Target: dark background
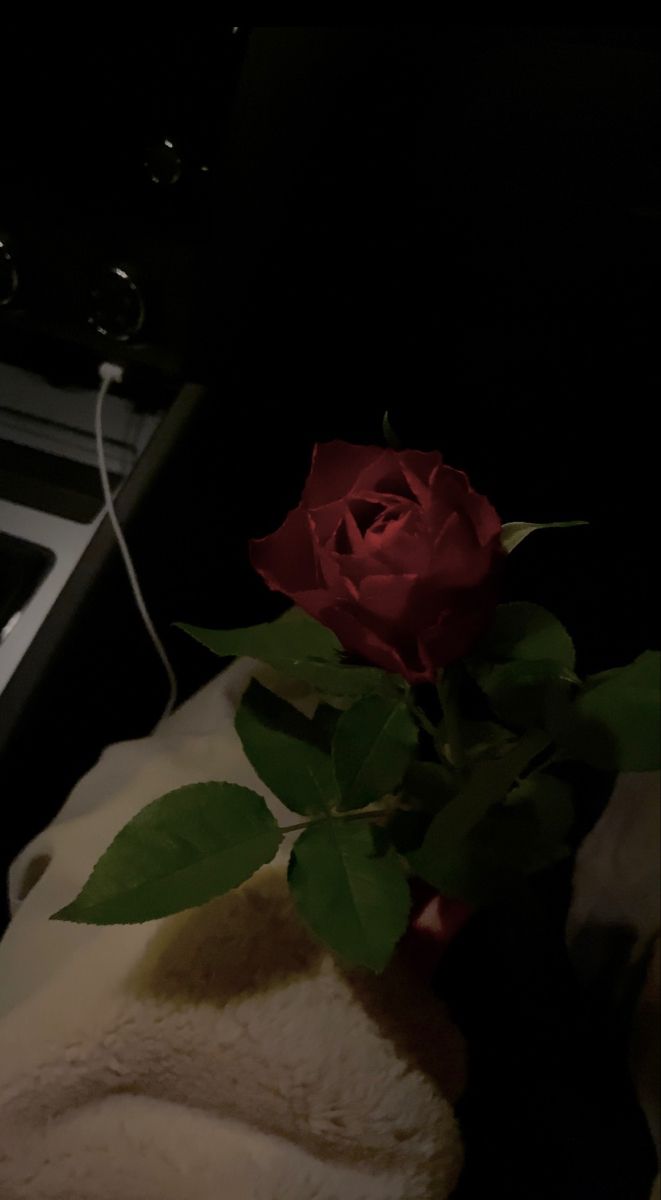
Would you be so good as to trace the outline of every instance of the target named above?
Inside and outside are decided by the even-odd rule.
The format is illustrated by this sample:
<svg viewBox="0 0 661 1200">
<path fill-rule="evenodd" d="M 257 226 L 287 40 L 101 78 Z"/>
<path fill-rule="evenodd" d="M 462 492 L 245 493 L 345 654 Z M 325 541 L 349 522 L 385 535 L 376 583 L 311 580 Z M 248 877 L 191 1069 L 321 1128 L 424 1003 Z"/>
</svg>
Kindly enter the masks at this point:
<svg viewBox="0 0 661 1200">
<path fill-rule="evenodd" d="M 88 378 L 100 349 L 75 335 L 75 313 L 90 248 L 126 245 L 158 296 L 148 351 L 125 346 L 126 361 L 148 372 L 147 394 L 191 378 L 209 384 L 205 410 L 127 531 L 146 596 L 188 695 L 219 666 L 169 626 L 176 619 L 217 627 L 269 619 L 285 606 L 250 571 L 245 543 L 274 529 L 300 494 L 314 441 L 337 437 L 379 443 L 384 409 L 407 446 L 441 449 L 510 520 L 588 519 L 590 528 L 538 534 L 511 559 L 507 594 L 544 603 L 564 620 L 577 641 L 581 669 L 597 671 L 659 644 L 656 535 L 659 273 L 661 262 L 661 28 L 358 26 L 241 29 L 235 48 L 210 17 L 208 29 L 186 18 L 174 37 L 148 27 L 71 39 L 60 31 L 56 89 L 47 41 L 20 41 L 4 99 L 14 115 L 0 193 L 7 212 L 24 214 L 22 243 L 40 244 L 41 264 L 60 262 L 54 241 L 75 247 L 54 276 L 67 275 L 72 316 L 68 329 L 49 327 L 48 302 L 41 299 L 41 327 L 0 343 L 56 359 L 64 342 L 78 376 Z M 486 1088 L 472 1117 L 473 1169 L 474 1195 L 585 1197 L 645 1197 L 651 1166 L 649 1143 L 637 1117 L 583 1061 L 583 1103 L 571 1107 L 571 1069 L 586 1042 L 563 970 L 518 989 L 520 942 L 482 932 L 492 972 L 472 1009 L 461 1002 L 491 1063 L 501 1026 L 514 1050 L 497 1061 L 512 1080 L 509 1106 Z M 166 699 L 159 665 L 145 637 L 117 561 L 105 570 L 29 703 L 1 765 L 4 808 L 18 814 L 4 836 L 6 860 L 55 813 L 72 785 L 108 742 L 149 733 Z M 211 180 L 154 197 L 135 170 L 145 144 L 173 125 L 191 163 L 212 161 Z M 67 134 L 60 154 L 44 132 L 44 112 L 57 129 L 57 104 Z M 531 1086 L 546 1094 L 534 1122 L 524 1119 Z M 550 1138 L 544 1132 L 562 1107 L 574 1125 Z M 530 1036 L 543 1022 L 544 1060 L 529 1054 Z M 558 955 L 560 924 L 552 922 L 541 944 Z M 556 1171 L 544 1172 L 552 1144 Z"/>
</svg>

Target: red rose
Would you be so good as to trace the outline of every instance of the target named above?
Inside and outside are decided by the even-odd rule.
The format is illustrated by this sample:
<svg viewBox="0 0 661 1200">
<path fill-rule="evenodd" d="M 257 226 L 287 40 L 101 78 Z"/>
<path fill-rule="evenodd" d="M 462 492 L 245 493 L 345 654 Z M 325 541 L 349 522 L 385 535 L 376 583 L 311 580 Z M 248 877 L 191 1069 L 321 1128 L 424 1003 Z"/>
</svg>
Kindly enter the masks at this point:
<svg viewBox="0 0 661 1200">
<path fill-rule="evenodd" d="M 465 655 L 486 627 L 497 601 L 497 578 L 503 553 L 500 542 L 501 520 L 487 499 L 473 490 L 465 474 L 445 465 L 439 452 L 398 451 L 335 441 L 314 447 L 310 473 L 300 502 L 274 534 L 250 543 L 251 562 L 271 589 L 281 592 L 335 633 L 345 649 L 389 671 L 403 675 L 410 683 L 435 680 L 437 669 Z"/>
</svg>

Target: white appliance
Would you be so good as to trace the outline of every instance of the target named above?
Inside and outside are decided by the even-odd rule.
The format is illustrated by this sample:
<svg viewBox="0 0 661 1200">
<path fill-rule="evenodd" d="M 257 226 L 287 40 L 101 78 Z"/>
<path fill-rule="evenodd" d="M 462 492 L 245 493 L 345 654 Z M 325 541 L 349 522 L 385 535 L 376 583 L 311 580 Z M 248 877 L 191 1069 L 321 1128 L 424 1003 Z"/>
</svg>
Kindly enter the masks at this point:
<svg viewBox="0 0 661 1200">
<path fill-rule="evenodd" d="M 0 363 L 0 612 L 0 698 L 26 652 L 99 529 L 103 515 L 94 433 L 95 391 L 52 386 L 43 378 L 21 368 Z M 103 422 L 106 462 L 115 490 L 132 474 L 165 414 L 139 412 L 130 401 L 109 393 L 105 401 Z"/>
</svg>

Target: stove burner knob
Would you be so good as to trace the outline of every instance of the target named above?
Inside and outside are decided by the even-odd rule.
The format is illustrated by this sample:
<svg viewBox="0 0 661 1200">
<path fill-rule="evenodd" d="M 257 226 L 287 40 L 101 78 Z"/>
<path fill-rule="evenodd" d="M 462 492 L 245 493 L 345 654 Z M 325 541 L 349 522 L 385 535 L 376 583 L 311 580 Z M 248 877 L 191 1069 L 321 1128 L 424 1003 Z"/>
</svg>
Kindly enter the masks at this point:
<svg viewBox="0 0 661 1200">
<path fill-rule="evenodd" d="M 158 185 L 171 186 L 177 183 L 181 177 L 183 166 L 180 154 L 174 142 L 169 138 L 165 138 L 150 145 L 147 150 L 144 165 L 151 182 Z"/>
<path fill-rule="evenodd" d="M 118 266 L 108 268 L 97 278 L 90 292 L 91 314 L 87 320 L 99 334 L 121 341 L 126 341 L 139 333 L 144 323 L 145 317 L 144 301 L 137 285 L 125 268 Z"/>
</svg>

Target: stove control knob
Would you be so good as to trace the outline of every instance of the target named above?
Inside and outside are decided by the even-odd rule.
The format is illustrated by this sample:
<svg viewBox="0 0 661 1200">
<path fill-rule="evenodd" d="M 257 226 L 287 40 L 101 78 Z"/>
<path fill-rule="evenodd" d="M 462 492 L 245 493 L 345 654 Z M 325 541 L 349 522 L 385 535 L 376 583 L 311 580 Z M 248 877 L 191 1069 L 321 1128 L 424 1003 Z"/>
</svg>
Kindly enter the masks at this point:
<svg viewBox="0 0 661 1200">
<path fill-rule="evenodd" d="M 99 333 L 115 340 L 124 341 L 136 336 L 142 329 L 145 318 L 145 306 L 139 287 L 128 271 L 123 266 L 112 266 L 104 270 L 96 279 L 90 293 L 91 309 L 89 323 Z"/>
</svg>

